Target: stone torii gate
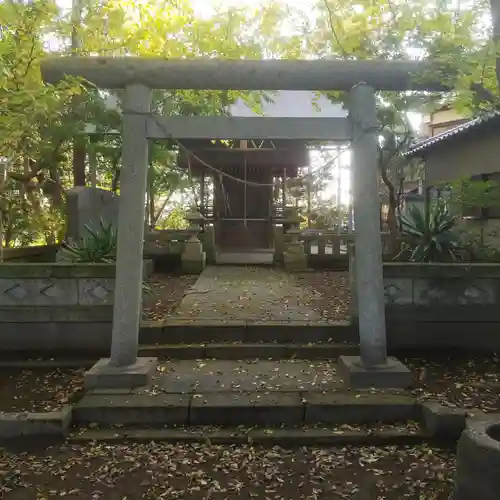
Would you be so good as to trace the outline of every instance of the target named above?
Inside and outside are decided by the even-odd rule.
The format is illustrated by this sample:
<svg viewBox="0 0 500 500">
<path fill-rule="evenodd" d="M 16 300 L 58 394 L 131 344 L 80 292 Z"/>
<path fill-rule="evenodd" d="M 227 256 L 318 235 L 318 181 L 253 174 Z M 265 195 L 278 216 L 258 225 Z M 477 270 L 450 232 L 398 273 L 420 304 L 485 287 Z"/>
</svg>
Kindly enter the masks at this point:
<svg viewBox="0 0 500 500">
<path fill-rule="evenodd" d="M 378 132 L 375 94 L 376 90 L 395 91 L 413 90 L 428 91 L 448 91 L 441 83 L 423 77 L 432 73 L 433 65 L 427 62 L 407 61 L 343 61 L 327 60 L 305 61 L 267 60 L 172 60 L 128 57 L 118 58 L 94 57 L 61 57 L 42 60 L 42 76 L 47 83 L 56 83 L 67 75 L 82 78 L 98 87 L 106 89 L 124 89 L 121 194 L 118 228 L 118 241 L 111 353 L 110 359 L 101 359 L 86 375 L 86 386 L 91 387 L 133 387 L 147 384 L 156 367 L 156 358 L 137 358 L 142 289 L 142 268 L 146 186 L 149 139 L 181 138 L 204 139 L 271 139 L 352 141 L 354 212 L 356 232 L 356 259 L 357 299 L 359 315 L 360 357 L 341 357 L 340 362 L 346 381 L 354 386 L 405 387 L 411 383 L 411 372 L 396 359 L 387 357 L 378 188 L 377 153 Z M 337 90 L 349 92 L 349 117 L 345 118 L 191 117 L 153 117 L 150 113 L 152 89 L 233 90 L 295 90 L 326 91 Z"/>
</svg>

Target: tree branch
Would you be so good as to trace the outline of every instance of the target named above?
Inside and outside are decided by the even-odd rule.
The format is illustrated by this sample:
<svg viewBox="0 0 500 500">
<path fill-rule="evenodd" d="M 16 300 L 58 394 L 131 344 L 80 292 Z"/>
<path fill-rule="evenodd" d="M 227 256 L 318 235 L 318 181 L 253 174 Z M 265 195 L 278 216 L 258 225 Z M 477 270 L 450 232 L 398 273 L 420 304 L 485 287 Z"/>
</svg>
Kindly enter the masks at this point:
<svg viewBox="0 0 500 500">
<path fill-rule="evenodd" d="M 329 24 L 331 31 L 340 50 L 343 58 L 348 59 L 351 55 L 344 49 L 336 30 L 334 24 L 334 15 L 329 4 L 329 0 L 323 0 L 324 7 L 325 7 L 328 13 Z"/>
</svg>

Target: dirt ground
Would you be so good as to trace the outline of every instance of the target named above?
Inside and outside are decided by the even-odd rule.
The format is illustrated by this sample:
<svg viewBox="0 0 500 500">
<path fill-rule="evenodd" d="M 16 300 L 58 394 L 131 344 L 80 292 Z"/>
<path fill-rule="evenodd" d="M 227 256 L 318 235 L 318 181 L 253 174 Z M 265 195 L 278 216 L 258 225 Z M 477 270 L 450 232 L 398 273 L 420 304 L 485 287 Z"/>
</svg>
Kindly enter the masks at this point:
<svg viewBox="0 0 500 500">
<path fill-rule="evenodd" d="M 72 402 L 74 397 L 83 391 L 83 370 L 39 369 L 34 370 L 16 369 L 0 369 L 0 411 L 22 411 L 41 412 L 52 411 Z"/>
<path fill-rule="evenodd" d="M 180 303 L 186 292 L 196 281 L 198 277 L 194 276 L 169 274 L 155 274 L 146 282 L 147 290 L 144 294 L 143 316 L 145 320 L 156 321 L 160 321 L 165 319 L 173 313 Z"/>
<path fill-rule="evenodd" d="M 500 361 L 496 356 L 486 357 L 469 357 L 463 355 L 450 357 L 437 356 L 432 358 L 414 357 L 402 359 L 410 368 L 416 376 L 417 386 L 413 393 L 421 400 L 434 400 L 451 407 L 479 409 L 487 413 L 495 413 L 500 412 Z"/>
<path fill-rule="evenodd" d="M 452 452 L 425 446 L 415 447 L 384 447 L 304 448 L 289 450 L 276 447 L 269 449 L 246 446 L 173 445 L 157 443 L 146 444 L 114 445 L 99 444 L 79 445 L 62 445 L 26 452 L 0 450 L 0 498 L 7 500 L 49 500 L 63 497 L 72 500 L 127 500 L 152 499 L 156 500 L 193 499 L 227 500 L 238 499 L 281 500 L 398 500 L 403 499 L 424 500 L 446 500 L 451 491 L 455 458 Z"/>
<path fill-rule="evenodd" d="M 310 304 L 313 309 L 320 313 L 325 320 L 349 320 L 349 310 L 351 299 L 351 295 L 349 287 L 349 272 L 340 271 L 314 271 L 316 272 L 303 273 L 295 275 L 295 279 L 310 292 L 311 300 Z"/>
</svg>

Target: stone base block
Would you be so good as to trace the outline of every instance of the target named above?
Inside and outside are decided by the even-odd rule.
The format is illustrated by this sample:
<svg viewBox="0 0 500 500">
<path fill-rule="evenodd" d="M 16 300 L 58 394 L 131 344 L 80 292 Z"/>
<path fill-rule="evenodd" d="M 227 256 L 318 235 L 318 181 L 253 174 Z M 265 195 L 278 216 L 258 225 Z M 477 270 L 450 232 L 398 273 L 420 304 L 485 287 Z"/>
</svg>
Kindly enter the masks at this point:
<svg viewBox="0 0 500 500">
<path fill-rule="evenodd" d="M 368 368 L 363 365 L 359 356 L 339 356 L 339 375 L 343 378 L 344 382 L 348 387 L 361 389 L 368 388 L 406 389 L 413 385 L 413 376 L 411 372 L 403 363 L 392 357 L 388 357 L 385 364 L 372 368 Z"/>
<path fill-rule="evenodd" d="M 93 367 L 84 374 L 84 384 L 86 389 L 120 388 L 132 388 L 146 386 L 150 384 L 152 376 L 156 372 L 157 362 L 157 358 L 153 357 L 139 357 L 133 365 L 118 367 L 114 366 L 109 363 L 109 358 L 100 359 Z"/>
<path fill-rule="evenodd" d="M 425 429 L 432 437 L 447 439 L 454 439 L 458 440 L 466 425 L 467 411 L 466 409 L 446 407 L 436 402 L 427 402 L 422 405 L 422 413 Z"/>
<path fill-rule="evenodd" d="M 65 436 L 68 432 L 71 425 L 72 413 L 72 409 L 69 405 L 60 410 L 44 413 L 16 412 L 0 412 L 0 439 L 10 439 L 25 436 L 31 436 L 38 435 L 60 437 Z"/>
<path fill-rule="evenodd" d="M 283 255 L 283 261 L 285 269 L 292 271 L 302 271 L 307 269 L 308 265 L 307 256 L 303 253 L 291 253 L 285 252 Z"/>
<path fill-rule="evenodd" d="M 204 269 L 206 265 L 206 254 L 203 252 L 200 256 L 195 259 L 188 256 L 183 255 L 181 256 L 182 268 L 183 273 L 188 274 L 200 274 Z"/>
</svg>

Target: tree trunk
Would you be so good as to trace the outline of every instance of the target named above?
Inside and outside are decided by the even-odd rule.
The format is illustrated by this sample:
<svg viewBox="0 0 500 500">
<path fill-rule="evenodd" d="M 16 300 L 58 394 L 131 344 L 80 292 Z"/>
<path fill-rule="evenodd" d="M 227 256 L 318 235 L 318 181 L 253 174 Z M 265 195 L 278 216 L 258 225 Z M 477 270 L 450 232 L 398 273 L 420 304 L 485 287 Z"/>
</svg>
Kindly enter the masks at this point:
<svg viewBox="0 0 500 500">
<path fill-rule="evenodd" d="M 13 234 L 12 229 L 12 221 L 8 211 L 7 212 L 7 216 L 4 220 L 5 231 L 4 232 L 4 247 L 5 249 L 10 248 L 11 243 Z M 5 218 L 5 214 L 4 212 L 4 216 Z"/>
<path fill-rule="evenodd" d="M 116 162 L 114 166 L 115 167 L 111 188 L 112 192 L 116 193 L 118 190 L 120 181 L 121 171 L 120 169 L 116 167 Z"/>
<path fill-rule="evenodd" d="M 154 213 L 153 220 L 153 226 L 157 226 L 156 225 L 164 210 L 166 206 L 170 200 L 172 195 L 173 195 L 174 190 L 172 190 L 162 203 L 162 205 L 158 211 L 159 212 Z"/>
<path fill-rule="evenodd" d="M 390 252 L 392 256 L 396 255 L 399 251 L 399 244 L 398 240 L 399 232 L 398 228 L 397 211 L 397 202 L 394 198 L 390 198 L 389 201 L 388 207 L 387 224 L 389 229 L 390 237 Z"/>
<path fill-rule="evenodd" d="M 153 186 L 150 186 L 150 190 L 149 209 L 149 226 L 154 229 L 155 221 L 154 223 L 155 215 L 155 195 L 154 191 Z"/>
<path fill-rule="evenodd" d="M 85 139 L 83 135 L 77 134 L 73 139 L 73 172 L 74 186 L 86 186 L 85 165 L 86 150 L 85 143 Z M 78 30 L 81 22 L 82 12 L 82 0 L 73 0 L 72 11 L 72 21 L 73 25 L 72 32 L 71 45 L 73 56 L 77 56 L 82 45 Z M 74 108 L 78 108 L 81 103 L 81 98 L 77 96 L 73 99 L 73 104 Z"/>
<path fill-rule="evenodd" d="M 73 142 L 73 170 L 74 186 L 86 186 L 86 178 L 85 165 L 86 153 L 85 140 L 83 135 L 75 135 Z"/>
<path fill-rule="evenodd" d="M 379 169 L 382 180 L 386 186 L 388 191 L 388 211 L 387 222 L 390 235 L 389 246 L 389 250 L 392 255 L 397 255 L 399 248 L 398 235 L 399 237 L 397 218 L 398 199 L 394 185 L 389 178 L 386 167 L 383 163 L 383 158 L 379 158 Z"/>
<path fill-rule="evenodd" d="M 4 210 L 0 209 L 0 262 L 1 264 L 4 260 L 4 242 L 3 244 L 4 237 L 3 230 L 4 220 L 3 211 Z"/>
</svg>

